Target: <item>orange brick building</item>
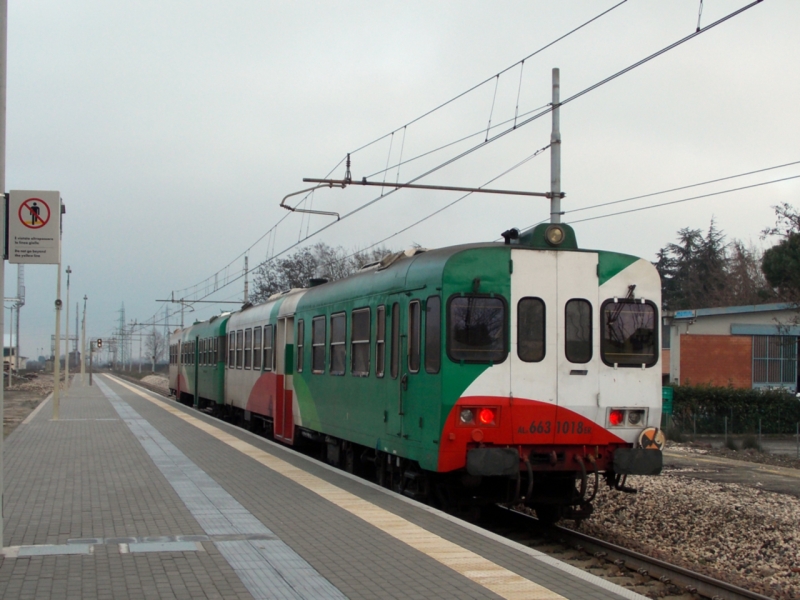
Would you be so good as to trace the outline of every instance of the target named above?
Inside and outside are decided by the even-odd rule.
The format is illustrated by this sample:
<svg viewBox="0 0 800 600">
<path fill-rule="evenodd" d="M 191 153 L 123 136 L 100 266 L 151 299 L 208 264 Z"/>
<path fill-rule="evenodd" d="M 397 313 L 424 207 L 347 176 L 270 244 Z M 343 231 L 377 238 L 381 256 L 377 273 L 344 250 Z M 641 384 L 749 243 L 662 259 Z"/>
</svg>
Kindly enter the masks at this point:
<svg viewBox="0 0 800 600">
<path fill-rule="evenodd" d="M 788 304 L 768 304 L 762 305 L 713 308 L 670 312 L 664 312 L 663 359 L 666 379 L 670 384 L 691 385 L 702 384 L 743 388 L 783 387 L 797 391 L 797 348 L 800 332 L 798 308 Z"/>
</svg>

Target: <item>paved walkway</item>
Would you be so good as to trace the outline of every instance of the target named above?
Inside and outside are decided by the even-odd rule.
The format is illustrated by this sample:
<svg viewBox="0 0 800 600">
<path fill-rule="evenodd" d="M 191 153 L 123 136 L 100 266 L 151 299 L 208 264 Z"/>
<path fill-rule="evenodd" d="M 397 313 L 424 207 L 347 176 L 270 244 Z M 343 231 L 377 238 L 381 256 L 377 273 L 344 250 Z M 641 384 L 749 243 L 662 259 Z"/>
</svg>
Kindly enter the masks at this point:
<svg viewBox="0 0 800 600">
<path fill-rule="evenodd" d="M 517 545 L 289 451 L 284 448 L 108 376 L 100 376 L 91 387 L 76 380 L 60 402 L 60 420 L 52 421 L 52 402 L 47 402 L 14 432 L 5 444 L 5 544 L 0 570 L 1 598 L 436 598 L 641 599 L 637 594 L 602 581 L 532 550 Z"/>
</svg>

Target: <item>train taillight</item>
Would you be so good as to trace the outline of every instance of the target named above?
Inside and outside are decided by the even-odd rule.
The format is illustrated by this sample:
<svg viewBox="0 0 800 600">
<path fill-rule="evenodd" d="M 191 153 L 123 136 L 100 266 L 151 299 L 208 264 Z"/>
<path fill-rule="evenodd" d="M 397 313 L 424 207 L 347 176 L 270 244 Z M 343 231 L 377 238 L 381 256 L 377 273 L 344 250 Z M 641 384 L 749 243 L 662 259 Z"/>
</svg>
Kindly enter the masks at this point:
<svg viewBox="0 0 800 600">
<path fill-rule="evenodd" d="M 494 425 L 496 416 L 495 410 L 490 408 L 483 408 L 479 410 L 478 416 L 479 422 L 483 425 Z"/>
<path fill-rule="evenodd" d="M 499 411 L 497 407 L 460 407 L 458 426 L 471 427 L 480 426 L 489 427 L 493 427 L 497 426 L 498 422 Z"/>
<path fill-rule="evenodd" d="M 625 419 L 625 410 L 615 409 L 610 411 L 608 419 L 611 426 L 618 426 L 623 424 Z"/>
</svg>

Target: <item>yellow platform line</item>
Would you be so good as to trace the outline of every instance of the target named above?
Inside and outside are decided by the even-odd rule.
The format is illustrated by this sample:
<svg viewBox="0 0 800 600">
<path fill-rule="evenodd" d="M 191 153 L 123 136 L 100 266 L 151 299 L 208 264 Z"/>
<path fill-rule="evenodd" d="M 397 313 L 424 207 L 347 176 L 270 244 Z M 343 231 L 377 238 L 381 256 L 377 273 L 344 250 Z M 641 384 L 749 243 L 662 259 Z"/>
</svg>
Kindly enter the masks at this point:
<svg viewBox="0 0 800 600">
<path fill-rule="evenodd" d="M 161 401 L 115 377 L 105 375 L 127 389 L 253 459 L 261 464 L 293 481 L 382 531 L 504 598 L 511 600 L 566 600 L 566 598 L 499 565 L 340 488 L 306 472 L 218 428 Z"/>
</svg>

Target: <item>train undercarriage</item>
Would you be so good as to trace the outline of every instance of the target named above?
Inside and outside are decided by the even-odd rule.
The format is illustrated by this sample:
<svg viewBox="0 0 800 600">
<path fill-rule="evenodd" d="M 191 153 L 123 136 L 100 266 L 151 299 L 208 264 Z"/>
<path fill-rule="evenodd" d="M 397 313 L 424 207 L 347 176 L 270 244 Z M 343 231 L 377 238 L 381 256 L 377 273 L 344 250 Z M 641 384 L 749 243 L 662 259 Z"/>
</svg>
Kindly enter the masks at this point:
<svg viewBox="0 0 800 600">
<path fill-rule="evenodd" d="M 501 475 L 487 474 L 480 470 L 493 467 L 479 466 L 448 473 L 439 473 L 422 469 L 417 462 L 331 436 L 297 427 L 295 438 L 295 448 L 330 465 L 371 481 L 393 491 L 461 517 L 477 521 L 483 508 L 492 505 L 525 506 L 535 511 L 541 522 L 554 523 L 560 519 L 583 520 L 593 513 L 593 501 L 602 482 L 623 493 L 635 493 L 636 489 L 626 486 L 627 475 L 615 473 L 609 455 L 614 449 L 560 447 L 545 452 L 538 448 L 521 457 L 517 448 L 485 449 L 490 452 L 502 450 L 515 466 Z M 179 401 L 268 438 L 273 439 L 273 419 L 200 398 L 196 406 L 193 395 L 182 394 Z"/>
</svg>

